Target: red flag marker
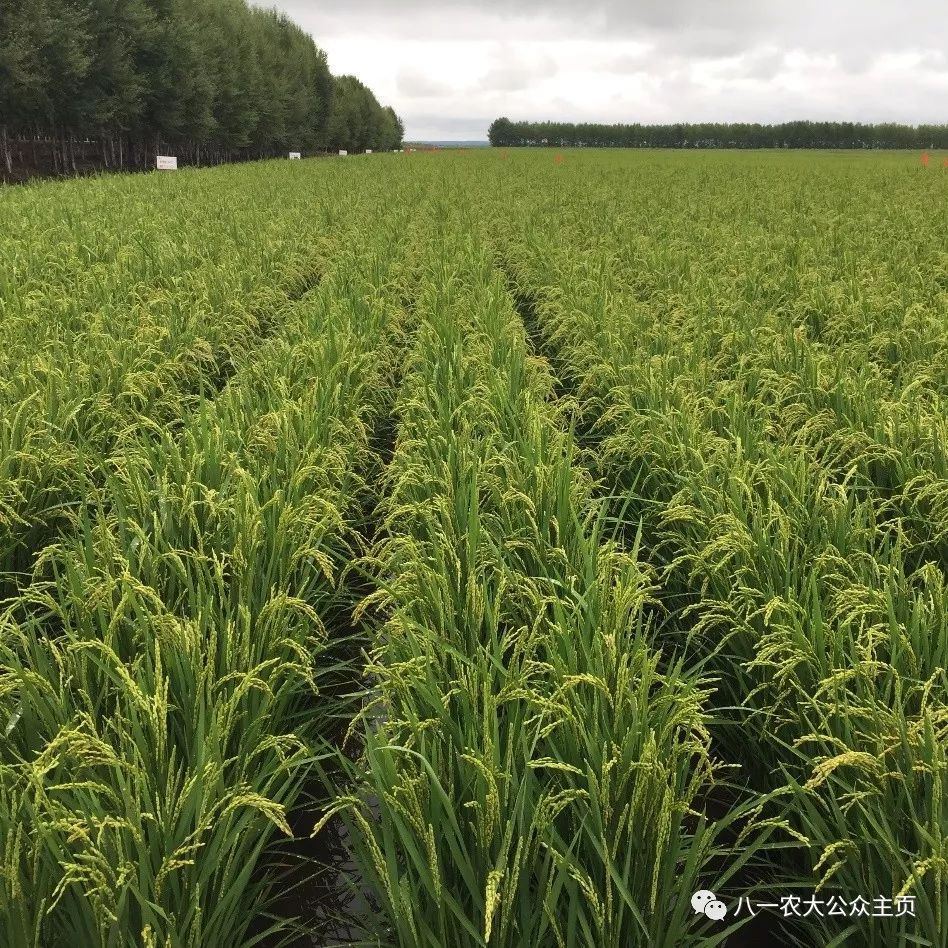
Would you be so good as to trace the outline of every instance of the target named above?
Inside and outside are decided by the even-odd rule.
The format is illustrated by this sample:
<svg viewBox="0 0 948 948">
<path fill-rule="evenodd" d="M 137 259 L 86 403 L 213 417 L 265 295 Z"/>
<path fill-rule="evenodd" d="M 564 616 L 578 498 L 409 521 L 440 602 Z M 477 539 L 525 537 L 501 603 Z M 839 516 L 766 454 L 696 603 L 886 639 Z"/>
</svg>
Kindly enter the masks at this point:
<svg viewBox="0 0 948 948">
<path fill-rule="evenodd" d="M 923 166 L 928 167 L 930 159 L 928 152 L 927 151 L 922 154 L 921 158 L 921 162 Z"/>
<path fill-rule="evenodd" d="M 561 154 L 557 153 L 554 158 L 554 163 L 558 165 L 562 163 L 563 159 Z"/>
<path fill-rule="evenodd" d="M 945 158 L 943 162 L 943 165 L 946 170 L 948 170 L 948 158 Z"/>
</svg>

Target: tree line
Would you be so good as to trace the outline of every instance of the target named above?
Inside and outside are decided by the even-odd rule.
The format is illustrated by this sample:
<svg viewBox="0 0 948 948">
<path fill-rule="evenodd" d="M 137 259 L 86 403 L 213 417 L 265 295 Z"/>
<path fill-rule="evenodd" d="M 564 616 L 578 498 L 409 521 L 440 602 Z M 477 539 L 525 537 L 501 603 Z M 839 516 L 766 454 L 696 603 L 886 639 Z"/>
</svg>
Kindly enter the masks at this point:
<svg viewBox="0 0 948 948">
<path fill-rule="evenodd" d="M 13 177 L 18 166 L 58 173 L 74 172 L 88 165 L 119 169 L 151 166 L 158 151 L 176 155 L 185 163 L 206 163 L 273 156 L 295 150 L 307 153 L 340 149 L 390 149 L 399 147 L 405 129 L 393 109 L 382 107 L 370 89 L 353 76 L 332 77 L 325 54 L 309 35 L 280 12 L 250 7 L 245 0 L 4 0 L 0 5 L 0 171 Z"/>
<path fill-rule="evenodd" d="M 927 125 L 911 126 L 891 123 L 879 124 L 798 121 L 776 124 L 740 123 L 683 123 L 662 125 L 569 123 L 561 122 L 514 122 L 506 118 L 498 118 L 491 124 L 488 135 L 491 145 L 502 147 L 642 147 L 665 148 L 810 148 L 835 149 L 882 148 L 948 148 L 948 125 Z"/>
</svg>

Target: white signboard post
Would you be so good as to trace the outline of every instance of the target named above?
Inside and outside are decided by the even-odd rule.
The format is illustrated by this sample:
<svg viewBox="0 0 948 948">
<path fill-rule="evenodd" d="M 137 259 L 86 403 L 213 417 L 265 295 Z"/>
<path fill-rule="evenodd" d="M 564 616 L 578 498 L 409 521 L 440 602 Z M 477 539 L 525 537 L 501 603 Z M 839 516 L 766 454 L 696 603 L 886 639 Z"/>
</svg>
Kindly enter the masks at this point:
<svg viewBox="0 0 948 948">
<path fill-rule="evenodd" d="M 339 151 L 339 155 L 341 156 L 345 156 L 349 155 L 347 150 L 340 149 Z"/>
<path fill-rule="evenodd" d="M 156 166 L 157 170 L 177 170 L 177 158 L 172 156 L 164 156 L 158 155 L 156 158 Z"/>
<path fill-rule="evenodd" d="M 368 154 L 372 154 L 372 149 L 366 149 L 365 153 Z"/>
<path fill-rule="evenodd" d="M 301 160 L 301 153 L 292 151 L 289 154 L 289 160 Z"/>
</svg>

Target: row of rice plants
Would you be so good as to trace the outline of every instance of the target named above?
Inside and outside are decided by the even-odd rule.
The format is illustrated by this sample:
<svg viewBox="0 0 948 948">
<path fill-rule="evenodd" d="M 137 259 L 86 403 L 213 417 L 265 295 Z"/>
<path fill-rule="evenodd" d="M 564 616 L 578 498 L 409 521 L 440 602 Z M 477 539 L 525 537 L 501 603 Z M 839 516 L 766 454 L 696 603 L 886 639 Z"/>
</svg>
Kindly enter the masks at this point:
<svg viewBox="0 0 948 948">
<path fill-rule="evenodd" d="M 878 508 L 879 529 L 898 535 L 912 569 L 932 560 L 943 572 L 948 566 L 948 466 L 944 450 L 943 365 L 948 353 L 944 329 L 948 309 L 945 240 L 948 224 L 937 199 L 948 180 L 920 178 L 902 168 L 897 178 L 883 162 L 848 161 L 833 169 L 828 158 L 808 161 L 807 178 L 785 175 L 794 165 L 748 158 L 744 167 L 731 156 L 728 175 L 694 177 L 704 198 L 696 204 L 693 189 L 661 191 L 665 209 L 658 213 L 654 187 L 625 188 L 613 216 L 589 214 L 588 193 L 582 202 L 545 198 L 537 191 L 524 192 L 552 216 L 555 230 L 590 252 L 560 257 L 559 282 L 580 292 L 597 292 L 625 314 L 621 331 L 635 340 L 635 360 L 664 360 L 669 373 L 707 408 L 708 422 L 723 431 L 727 421 L 714 407 L 738 394 L 746 406 L 741 435 L 750 454 L 761 441 L 793 442 L 827 475 L 885 500 Z M 595 178 L 583 184 L 596 197 L 619 190 Z M 505 228 L 529 247 L 529 228 Z M 633 214 L 644 207 L 652 211 L 632 230 Z M 848 201 L 848 214 L 840 215 L 840 200 Z M 826 253 L 828 240 L 841 252 Z M 779 185 L 774 171 L 789 179 Z"/>
<path fill-rule="evenodd" d="M 9 607 L 0 624 L 0 716 L 7 734 L 0 756 L 0 924 L 5 945 L 51 948 L 61 945 L 245 946 L 260 941 L 259 917 L 279 892 L 279 878 L 263 870 L 262 857 L 273 837 L 290 832 L 287 818 L 316 772 L 323 747 L 348 719 L 339 679 L 349 658 L 354 587 L 345 575 L 348 563 L 363 551 L 359 531 L 375 460 L 368 441 L 395 359 L 407 262 L 396 233 L 381 230 L 365 248 L 338 254 L 322 285 L 284 314 L 286 321 L 214 402 L 208 402 L 174 433 L 131 439 L 63 537 L 41 557 L 36 582 Z M 273 931 L 287 931 L 289 920 L 275 919 Z"/>
<path fill-rule="evenodd" d="M 42 200 L 19 191 L 4 191 L 0 205 L 0 218 L 10 223 L 0 247 L 4 278 L 0 300 L 4 403 L 16 403 L 51 367 L 91 372 L 101 357 L 111 364 L 110 354 L 99 350 L 104 335 L 129 345 L 177 345 L 176 335 L 209 313 L 217 313 L 219 325 L 205 326 L 206 334 L 227 332 L 229 323 L 247 321 L 243 311 L 254 302 L 264 317 L 274 289 L 293 287 L 310 274 L 320 258 L 308 240 L 302 243 L 290 225 L 303 208 L 291 192 L 282 195 L 262 178 L 245 180 L 243 188 L 228 175 L 216 171 L 199 178 L 189 175 L 172 180 L 155 178 L 111 178 L 50 187 L 42 192 Z M 313 227 L 305 236 L 323 236 Z"/>
<path fill-rule="evenodd" d="M 829 476 L 846 483 L 852 491 L 876 496 L 881 529 L 897 534 L 906 546 L 910 563 L 919 567 L 927 560 L 948 571 L 948 457 L 945 446 L 948 430 L 943 397 L 919 379 L 897 387 L 878 373 L 877 367 L 847 349 L 833 350 L 800 338 L 790 326 L 781 331 L 759 335 L 757 343 L 740 362 L 736 380 L 750 409 L 759 416 L 759 438 L 793 444 Z"/>
<path fill-rule="evenodd" d="M 948 569 L 948 460 L 944 448 L 946 425 L 942 396 L 931 382 L 935 366 L 908 379 L 886 372 L 886 366 L 868 359 L 860 344 L 848 339 L 834 348 L 812 337 L 806 325 L 794 324 L 787 312 L 767 310 L 767 298 L 753 305 L 720 305 L 717 287 L 709 286 L 707 300 L 686 310 L 671 289 L 662 290 L 654 273 L 651 294 L 644 300 L 628 289 L 618 255 L 599 250 L 562 259 L 558 281 L 583 293 L 597 293 L 625 314 L 621 332 L 635 341 L 634 358 L 640 362 L 662 361 L 680 388 L 687 385 L 691 396 L 707 406 L 708 423 L 720 428 L 727 422 L 713 407 L 736 396 L 745 405 L 744 442 L 751 453 L 760 441 L 793 442 L 830 476 L 850 483 L 853 490 L 872 492 L 887 502 L 879 509 L 884 529 L 904 532 L 914 563 L 931 560 Z M 667 304 L 672 310 L 656 321 L 653 309 Z M 948 313 L 948 295 L 940 312 Z M 583 381 L 573 372 L 572 385 Z"/>
<path fill-rule="evenodd" d="M 721 679 L 715 701 L 732 724 L 719 732 L 730 759 L 740 761 L 759 789 L 791 788 L 793 826 L 810 840 L 813 877 L 800 876 L 798 884 L 839 889 L 850 898 L 914 894 L 919 916 L 856 924 L 845 933 L 865 944 L 888 944 L 921 938 L 937 945 L 948 907 L 946 827 L 948 820 L 942 788 L 948 770 L 944 751 L 948 587 L 939 569 L 908 569 L 902 544 L 879 526 L 879 498 L 863 496 L 813 463 L 812 455 L 791 438 L 782 442 L 762 437 L 752 393 L 708 385 L 706 361 L 689 366 L 676 350 L 687 345 L 673 324 L 666 329 L 668 358 L 648 357 L 638 346 L 640 324 L 628 318 L 624 297 L 601 292 L 596 280 L 576 281 L 558 250 L 535 236 L 529 251 L 508 245 L 519 287 L 536 298 L 539 323 L 560 364 L 582 381 L 587 414 L 601 418 L 602 468 L 614 485 L 624 518 L 645 521 L 655 558 L 667 564 L 664 589 L 691 597 L 694 626 L 681 634 Z M 800 931 L 827 941 L 842 934 L 830 921 L 809 919 Z M 662 333 L 662 313 L 652 313 L 652 333 Z"/>
<path fill-rule="evenodd" d="M 905 541 L 913 546 L 914 563 L 932 559 L 943 569 L 948 565 L 944 541 L 948 532 L 944 410 L 934 324 L 943 325 L 948 309 L 948 293 L 935 294 L 906 314 L 906 327 L 914 316 L 926 322 L 930 362 L 890 360 L 882 354 L 887 346 L 905 346 L 905 339 L 881 329 L 872 346 L 846 332 L 830 333 L 847 319 L 836 311 L 823 314 L 824 330 L 818 337 L 795 313 L 796 307 L 766 291 L 753 300 L 733 298 L 729 281 L 747 265 L 749 255 L 743 246 L 733 250 L 732 265 L 708 264 L 691 301 L 660 281 L 668 262 L 656 252 L 648 262 L 659 270 L 650 272 L 650 293 L 631 292 L 619 255 L 598 250 L 563 262 L 562 284 L 572 286 L 594 282 L 600 295 L 612 297 L 614 306 L 624 312 L 623 332 L 634 337 L 638 361 L 664 360 L 679 385 L 690 385 L 692 394 L 708 405 L 711 424 L 725 423 L 714 415 L 714 405 L 739 393 L 748 412 L 743 434 L 749 451 L 758 441 L 796 442 L 828 474 L 850 482 L 854 490 L 873 492 L 888 502 L 881 510 L 886 530 L 907 530 Z M 655 309 L 662 311 L 663 319 L 655 320 Z M 885 286 L 877 294 L 885 299 Z"/>
<path fill-rule="evenodd" d="M 544 155 L 519 155 L 496 176 L 498 233 L 510 232 L 529 242 L 532 237 L 522 222 L 542 220 L 557 246 L 587 250 L 580 258 L 587 278 L 594 261 L 597 273 L 608 271 L 615 289 L 660 311 L 665 321 L 698 317 L 709 334 L 718 320 L 726 355 L 741 356 L 748 338 L 768 324 L 803 328 L 830 351 L 851 351 L 854 364 L 875 364 L 901 388 L 918 379 L 945 392 L 948 340 L 944 316 L 948 294 L 948 175 L 920 173 L 911 155 L 746 154 L 609 154 L 576 152 L 559 168 Z"/>
<path fill-rule="evenodd" d="M 91 325 L 109 326 L 124 336 L 136 327 L 136 307 L 154 298 L 159 306 L 168 295 L 180 297 L 183 307 L 232 303 L 227 287 L 206 286 L 209 271 L 238 259 L 269 272 L 268 286 L 284 278 L 288 286 L 310 279 L 313 246 L 346 222 L 349 202 L 340 199 L 340 179 L 329 166 L 316 176 L 277 162 L 251 167 L 224 167 L 201 172 L 187 171 L 174 175 L 113 176 L 1 190 L 0 198 L 0 304 L 0 365 L 4 377 L 19 363 L 88 330 Z M 260 289 L 252 278 L 243 283 L 244 297 Z M 372 178 L 357 182 L 356 196 L 372 184 Z"/>
<path fill-rule="evenodd" d="M 342 812 L 349 824 L 361 871 L 378 901 L 379 926 L 369 926 L 365 942 L 405 945 L 713 945 L 722 940 L 691 907 L 690 896 L 715 858 L 742 853 L 719 877 L 720 885 L 764 844 L 775 827 L 747 806 L 716 824 L 702 813 L 709 789 L 722 778 L 709 752 L 706 680 L 654 645 L 646 616 L 652 580 L 631 551 L 623 552 L 607 537 L 562 414 L 548 402 L 551 380 L 527 348 L 523 326 L 486 245 L 449 222 L 416 303 L 419 326 L 397 407 L 400 425 L 383 504 L 383 534 L 370 560 L 380 590 L 363 608 L 380 608 L 387 619 L 369 661 L 377 691 L 361 717 L 365 756 L 353 770 L 359 792 L 340 799 L 324 818 Z"/>
<path fill-rule="evenodd" d="M 51 191 L 60 198 L 49 203 L 61 212 L 75 201 L 66 238 L 52 241 L 50 253 L 71 261 L 87 242 L 98 248 L 72 284 L 70 267 L 63 278 L 15 278 L 6 288 L 0 348 L 10 364 L 0 383 L 3 416 L 0 420 L 0 596 L 28 580 L 36 552 L 50 540 L 101 476 L 111 454 L 120 456 L 129 440 L 166 425 L 175 426 L 205 398 L 212 398 L 255 346 L 282 321 L 288 307 L 308 288 L 333 252 L 375 216 L 381 189 L 366 188 L 354 201 L 323 193 L 322 200 L 334 208 L 328 221 L 322 220 L 316 195 L 295 196 L 295 178 L 240 177 L 224 169 L 174 180 L 158 179 L 134 188 L 129 181 L 77 182 Z M 16 268 L 16 254 L 33 252 L 29 229 L 0 241 Z M 78 213 L 83 209 L 104 211 L 103 205 L 115 208 L 107 223 Z M 292 225 L 297 218 L 317 222 L 303 235 Z M 350 215 L 337 226 L 336 215 L 345 202 Z M 35 214 L 46 219 L 52 212 L 41 204 Z"/>
</svg>

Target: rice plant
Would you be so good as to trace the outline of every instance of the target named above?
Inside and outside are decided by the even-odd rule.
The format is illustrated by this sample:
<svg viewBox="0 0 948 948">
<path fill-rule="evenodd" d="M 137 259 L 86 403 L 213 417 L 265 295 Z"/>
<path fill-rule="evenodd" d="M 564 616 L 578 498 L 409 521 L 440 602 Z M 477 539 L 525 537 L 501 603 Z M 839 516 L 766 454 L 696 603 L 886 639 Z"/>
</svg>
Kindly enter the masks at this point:
<svg viewBox="0 0 948 948">
<path fill-rule="evenodd" d="M 893 154 L 573 152 L 564 161 L 514 150 L 501 161 L 496 153 L 391 155 L 367 162 L 292 162 L 0 189 L 0 941 L 13 947 L 290 945 L 314 934 L 292 906 L 321 897 L 328 875 L 352 890 L 327 938 L 356 944 L 518 946 L 726 945 L 734 934 L 778 944 L 943 945 L 948 912 L 948 678 L 948 458 L 945 453 L 948 346 L 948 178 Z M 733 907 L 740 897 L 913 899 L 913 912 L 883 917 L 706 917 L 690 905 L 693 891 L 710 888 Z M 344 841 L 354 862 L 344 869 L 286 854 L 307 835 Z"/>
</svg>

